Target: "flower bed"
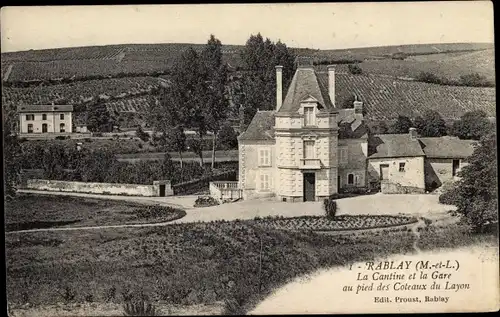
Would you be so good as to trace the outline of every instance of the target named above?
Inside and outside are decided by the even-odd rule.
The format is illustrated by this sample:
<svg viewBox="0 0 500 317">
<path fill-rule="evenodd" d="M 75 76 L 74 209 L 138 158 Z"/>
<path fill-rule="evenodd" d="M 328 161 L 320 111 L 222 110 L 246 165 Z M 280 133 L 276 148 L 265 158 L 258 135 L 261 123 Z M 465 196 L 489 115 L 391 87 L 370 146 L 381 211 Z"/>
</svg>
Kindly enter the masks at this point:
<svg viewBox="0 0 500 317">
<path fill-rule="evenodd" d="M 329 220 L 328 218 L 321 216 L 309 216 L 290 218 L 271 218 L 255 219 L 254 221 L 260 226 L 267 228 L 290 230 L 331 231 L 358 230 L 392 227 L 412 224 L 418 221 L 415 217 L 407 216 L 372 215 L 374 216 L 365 215 L 349 216 L 348 215 L 335 217 L 335 220 Z"/>
</svg>

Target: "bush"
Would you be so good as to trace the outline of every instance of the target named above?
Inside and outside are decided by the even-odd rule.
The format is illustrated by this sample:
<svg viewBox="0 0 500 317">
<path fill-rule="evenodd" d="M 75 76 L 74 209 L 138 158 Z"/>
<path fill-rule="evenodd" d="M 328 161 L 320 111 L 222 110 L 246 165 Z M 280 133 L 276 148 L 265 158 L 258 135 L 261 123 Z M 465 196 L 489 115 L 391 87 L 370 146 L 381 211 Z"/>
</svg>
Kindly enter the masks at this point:
<svg viewBox="0 0 500 317">
<path fill-rule="evenodd" d="M 141 301 L 132 301 L 125 303 L 124 308 L 124 315 L 127 316 L 156 316 L 157 314 L 156 307 L 150 303 L 144 300 L 139 300 Z"/>
<path fill-rule="evenodd" d="M 200 196 L 196 199 L 194 207 L 207 207 L 212 206 L 219 205 L 219 204 L 216 199 L 210 196 Z"/>
<path fill-rule="evenodd" d="M 324 199 L 324 208 L 327 219 L 334 220 L 335 216 L 337 212 L 337 202 L 334 200 L 336 199 L 328 198 L 329 199 Z"/>
<path fill-rule="evenodd" d="M 59 135 L 54 138 L 57 140 L 63 140 L 70 139 L 70 136 L 65 136 Z"/>
<path fill-rule="evenodd" d="M 356 64 L 349 64 L 348 67 L 349 72 L 352 74 L 362 74 L 362 70 L 360 66 Z"/>
</svg>

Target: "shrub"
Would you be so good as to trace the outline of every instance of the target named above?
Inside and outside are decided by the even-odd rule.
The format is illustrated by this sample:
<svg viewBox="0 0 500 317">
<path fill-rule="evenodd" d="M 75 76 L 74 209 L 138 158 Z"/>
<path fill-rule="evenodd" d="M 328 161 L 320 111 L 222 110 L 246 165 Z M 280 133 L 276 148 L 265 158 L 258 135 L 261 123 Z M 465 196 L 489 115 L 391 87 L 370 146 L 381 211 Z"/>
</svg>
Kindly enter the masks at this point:
<svg viewBox="0 0 500 317">
<path fill-rule="evenodd" d="M 349 64 L 348 67 L 349 72 L 352 74 L 362 74 L 362 70 L 360 66 L 356 64 Z"/>
<path fill-rule="evenodd" d="M 156 307 L 150 303 L 144 300 L 139 300 L 141 301 L 130 301 L 124 304 L 124 315 L 127 316 L 157 316 L 157 314 Z"/>
<path fill-rule="evenodd" d="M 214 198 L 210 196 L 200 196 L 196 199 L 194 207 L 207 207 L 212 206 L 219 205 L 218 201 Z"/>
<path fill-rule="evenodd" d="M 60 136 L 56 136 L 55 139 L 58 140 L 63 140 L 70 139 L 70 136 L 66 136 L 58 135 Z"/>
<path fill-rule="evenodd" d="M 335 216 L 337 212 L 337 202 L 334 200 L 336 199 L 328 198 L 329 199 L 324 199 L 324 208 L 327 219 L 334 220 Z"/>
</svg>

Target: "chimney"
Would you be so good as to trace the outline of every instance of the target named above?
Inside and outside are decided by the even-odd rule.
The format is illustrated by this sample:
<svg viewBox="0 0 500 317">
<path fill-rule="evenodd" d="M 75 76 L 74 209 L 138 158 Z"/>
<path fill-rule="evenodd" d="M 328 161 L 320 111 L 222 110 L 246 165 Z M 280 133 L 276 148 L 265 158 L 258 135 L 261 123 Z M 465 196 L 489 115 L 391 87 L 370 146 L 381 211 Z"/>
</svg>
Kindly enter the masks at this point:
<svg viewBox="0 0 500 317">
<path fill-rule="evenodd" d="M 355 114 L 362 114 L 363 110 L 363 102 L 358 100 L 356 95 L 355 97 L 355 101 L 353 102 L 354 106 L 354 110 Z"/>
<path fill-rule="evenodd" d="M 282 76 L 283 66 L 276 66 L 276 111 L 278 111 L 281 107 L 283 98 L 282 93 Z"/>
<path fill-rule="evenodd" d="M 335 100 L 335 66 L 333 65 L 329 65 L 327 66 L 328 72 L 328 88 L 329 96 L 333 106 L 336 107 Z"/>
<path fill-rule="evenodd" d="M 409 131 L 410 139 L 412 140 L 416 140 L 417 138 L 417 132 L 416 128 L 412 127 L 408 129 L 410 130 Z"/>
</svg>

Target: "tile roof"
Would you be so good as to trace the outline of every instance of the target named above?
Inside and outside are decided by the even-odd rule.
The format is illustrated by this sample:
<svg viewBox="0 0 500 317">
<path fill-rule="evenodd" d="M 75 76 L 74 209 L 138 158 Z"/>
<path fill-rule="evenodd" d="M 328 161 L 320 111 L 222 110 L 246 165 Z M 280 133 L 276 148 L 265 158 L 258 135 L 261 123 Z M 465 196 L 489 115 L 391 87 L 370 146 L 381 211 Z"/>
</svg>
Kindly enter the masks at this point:
<svg viewBox="0 0 500 317">
<path fill-rule="evenodd" d="M 420 145 L 419 140 L 411 140 L 409 134 L 381 134 L 381 135 L 373 135 L 369 142 L 370 148 L 369 158 L 381 158 L 404 157 L 413 157 L 424 156 L 425 154 Z"/>
<path fill-rule="evenodd" d="M 478 142 L 471 140 L 462 140 L 455 137 L 443 136 L 445 137 L 437 137 L 419 138 L 421 146 L 427 157 L 432 158 L 464 158 L 468 157 L 473 154 L 474 148 L 474 144 Z"/>
<path fill-rule="evenodd" d="M 274 111 L 257 111 L 257 112 L 250 123 L 245 132 L 244 132 L 237 138 L 240 140 L 274 140 L 274 126 L 275 122 L 274 117 Z"/>
<path fill-rule="evenodd" d="M 21 113 L 28 112 L 45 112 L 62 111 L 69 112 L 73 111 L 73 106 L 71 105 L 21 105 L 17 107 L 17 111 Z"/>
<path fill-rule="evenodd" d="M 282 105 L 278 112 L 282 113 L 285 112 L 296 112 L 300 107 L 300 102 L 310 96 L 316 99 L 323 108 L 330 109 L 333 107 L 328 94 L 328 86 L 318 80 L 316 73 L 313 67 L 298 67 L 293 77 Z"/>
</svg>

